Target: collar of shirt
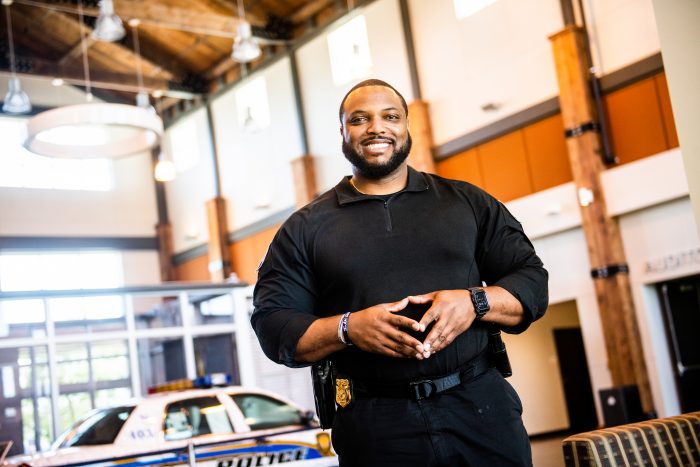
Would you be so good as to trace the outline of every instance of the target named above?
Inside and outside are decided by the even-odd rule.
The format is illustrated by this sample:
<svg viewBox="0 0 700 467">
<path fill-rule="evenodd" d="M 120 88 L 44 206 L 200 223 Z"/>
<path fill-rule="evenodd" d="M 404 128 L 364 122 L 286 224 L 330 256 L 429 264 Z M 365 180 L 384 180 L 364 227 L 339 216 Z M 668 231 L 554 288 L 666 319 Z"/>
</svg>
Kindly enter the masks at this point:
<svg viewBox="0 0 700 467">
<path fill-rule="evenodd" d="M 357 201 L 376 198 L 376 195 L 370 195 L 359 193 L 350 183 L 350 176 L 346 176 L 334 187 L 338 200 L 340 206 Z M 408 169 L 408 181 L 406 187 L 400 192 L 421 192 L 430 188 L 425 178 L 425 175 L 409 166 Z"/>
</svg>

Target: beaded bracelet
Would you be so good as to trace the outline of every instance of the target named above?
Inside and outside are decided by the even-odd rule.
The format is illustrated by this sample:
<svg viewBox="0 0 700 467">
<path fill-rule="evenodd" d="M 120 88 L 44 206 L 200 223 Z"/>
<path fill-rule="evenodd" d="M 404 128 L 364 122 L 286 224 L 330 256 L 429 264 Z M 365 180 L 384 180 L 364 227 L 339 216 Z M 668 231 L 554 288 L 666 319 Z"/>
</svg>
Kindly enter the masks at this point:
<svg viewBox="0 0 700 467">
<path fill-rule="evenodd" d="M 341 318 L 338 325 L 338 340 L 345 345 L 349 346 L 353 345 L 349 337 L 348 332 L 348 323 L 350 312 L 346 312 Z"/>
</svg>

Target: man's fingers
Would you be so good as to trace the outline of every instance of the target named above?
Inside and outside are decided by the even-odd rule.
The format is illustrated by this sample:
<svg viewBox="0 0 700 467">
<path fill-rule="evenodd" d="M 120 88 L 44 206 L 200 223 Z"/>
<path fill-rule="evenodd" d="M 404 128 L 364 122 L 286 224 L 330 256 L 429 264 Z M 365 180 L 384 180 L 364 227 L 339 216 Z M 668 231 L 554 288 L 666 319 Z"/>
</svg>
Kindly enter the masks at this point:
<svg viewBox="0 0 700 467">
<path fill-rule="evenodd" d="M 423 343 L 423 347 L 433 352 L 445 347 L 451 342 L 450 335 L 453 329 L 448 327 L 446 324 L 442 324 L 438 323 L 433 327 Z"/>
<path fill-rule="evenodd" d="M 414 320 L 404 316 L 396 315 L 390 315 L 388 323 L 395 327 L 401 327 L 414 330 L 415 331 L 420 331 L 420 326 L 418 322 Z"/>
<path fill-rule="evenodd" d="M 409 296 L 408 299 L 410 303 L 417 304 L 422 304 L 427 303 L 433 300 L 435 296 L 435 292 L 431 292 L 431 293 L 421 295 Z"/>
<path fill-rule="evenodd" d="M 420 329 L 421 332 L 426 330 L 425 329 L 429 326 L 431 322 L 439 320 L 439 314 L 440 310 L 435 304 L 429 308 L 425 313 L 421 319 L 419 323 Z"/>
<path fill-rule="evenodd" d="M 409 302 L 409 298 L 407 297 L 403 299 L 402 300 L 390 303 L 384 304 L 385 309 L 388 311 L 393 312 L 397 312 L 402 310 L 407 306 Z"/>
</svg>

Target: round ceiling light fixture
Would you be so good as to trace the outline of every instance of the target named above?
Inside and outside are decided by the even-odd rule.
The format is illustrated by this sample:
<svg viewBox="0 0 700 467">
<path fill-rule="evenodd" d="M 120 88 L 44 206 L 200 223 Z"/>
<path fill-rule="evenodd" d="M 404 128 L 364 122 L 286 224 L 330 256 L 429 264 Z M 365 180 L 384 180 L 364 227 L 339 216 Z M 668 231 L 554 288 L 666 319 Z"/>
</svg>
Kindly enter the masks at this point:
<svg viewBox="0 0 700 467">
<path fill-rule="evenodd" d="M 24 145 L 31 152 L 48 157 L 82 159 L 97 158 L 118 158 L 133 155 L 147 151 L 159 145 L 164 131 L 162 119 L 147 109 L 131 105 L 108 103 L 91 103 L 65 106 L 45 111 L 27 120 L 27 138 Z"/>
</svg>

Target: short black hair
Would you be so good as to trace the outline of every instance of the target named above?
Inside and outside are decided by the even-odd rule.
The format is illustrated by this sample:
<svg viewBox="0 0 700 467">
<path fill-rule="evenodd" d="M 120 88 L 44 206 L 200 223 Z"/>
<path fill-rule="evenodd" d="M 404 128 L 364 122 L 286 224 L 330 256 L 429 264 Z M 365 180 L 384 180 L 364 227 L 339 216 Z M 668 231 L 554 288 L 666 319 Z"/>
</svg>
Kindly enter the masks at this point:
<svg viewBox="0 0 700 467">
<path fill-rule="evenodd" d="M 400 99 L 403 108 L 405 112 L 406 116 L 408 116 L 408 109 L 407 104 L 402 94 L 398 91 L 392 86 L 386 82 L 378 79 L 368 79 L 359 83 L 354 86 L 346 93 L 341 102 L 339 109 L 339 119 L 341 124 L 343 123 L 344 105 L 349 95 L 354 91 L 359 88 L 370 86 L 381 86 L 386 87 L 390 89 L 395 92 Z"/>
</svg>

